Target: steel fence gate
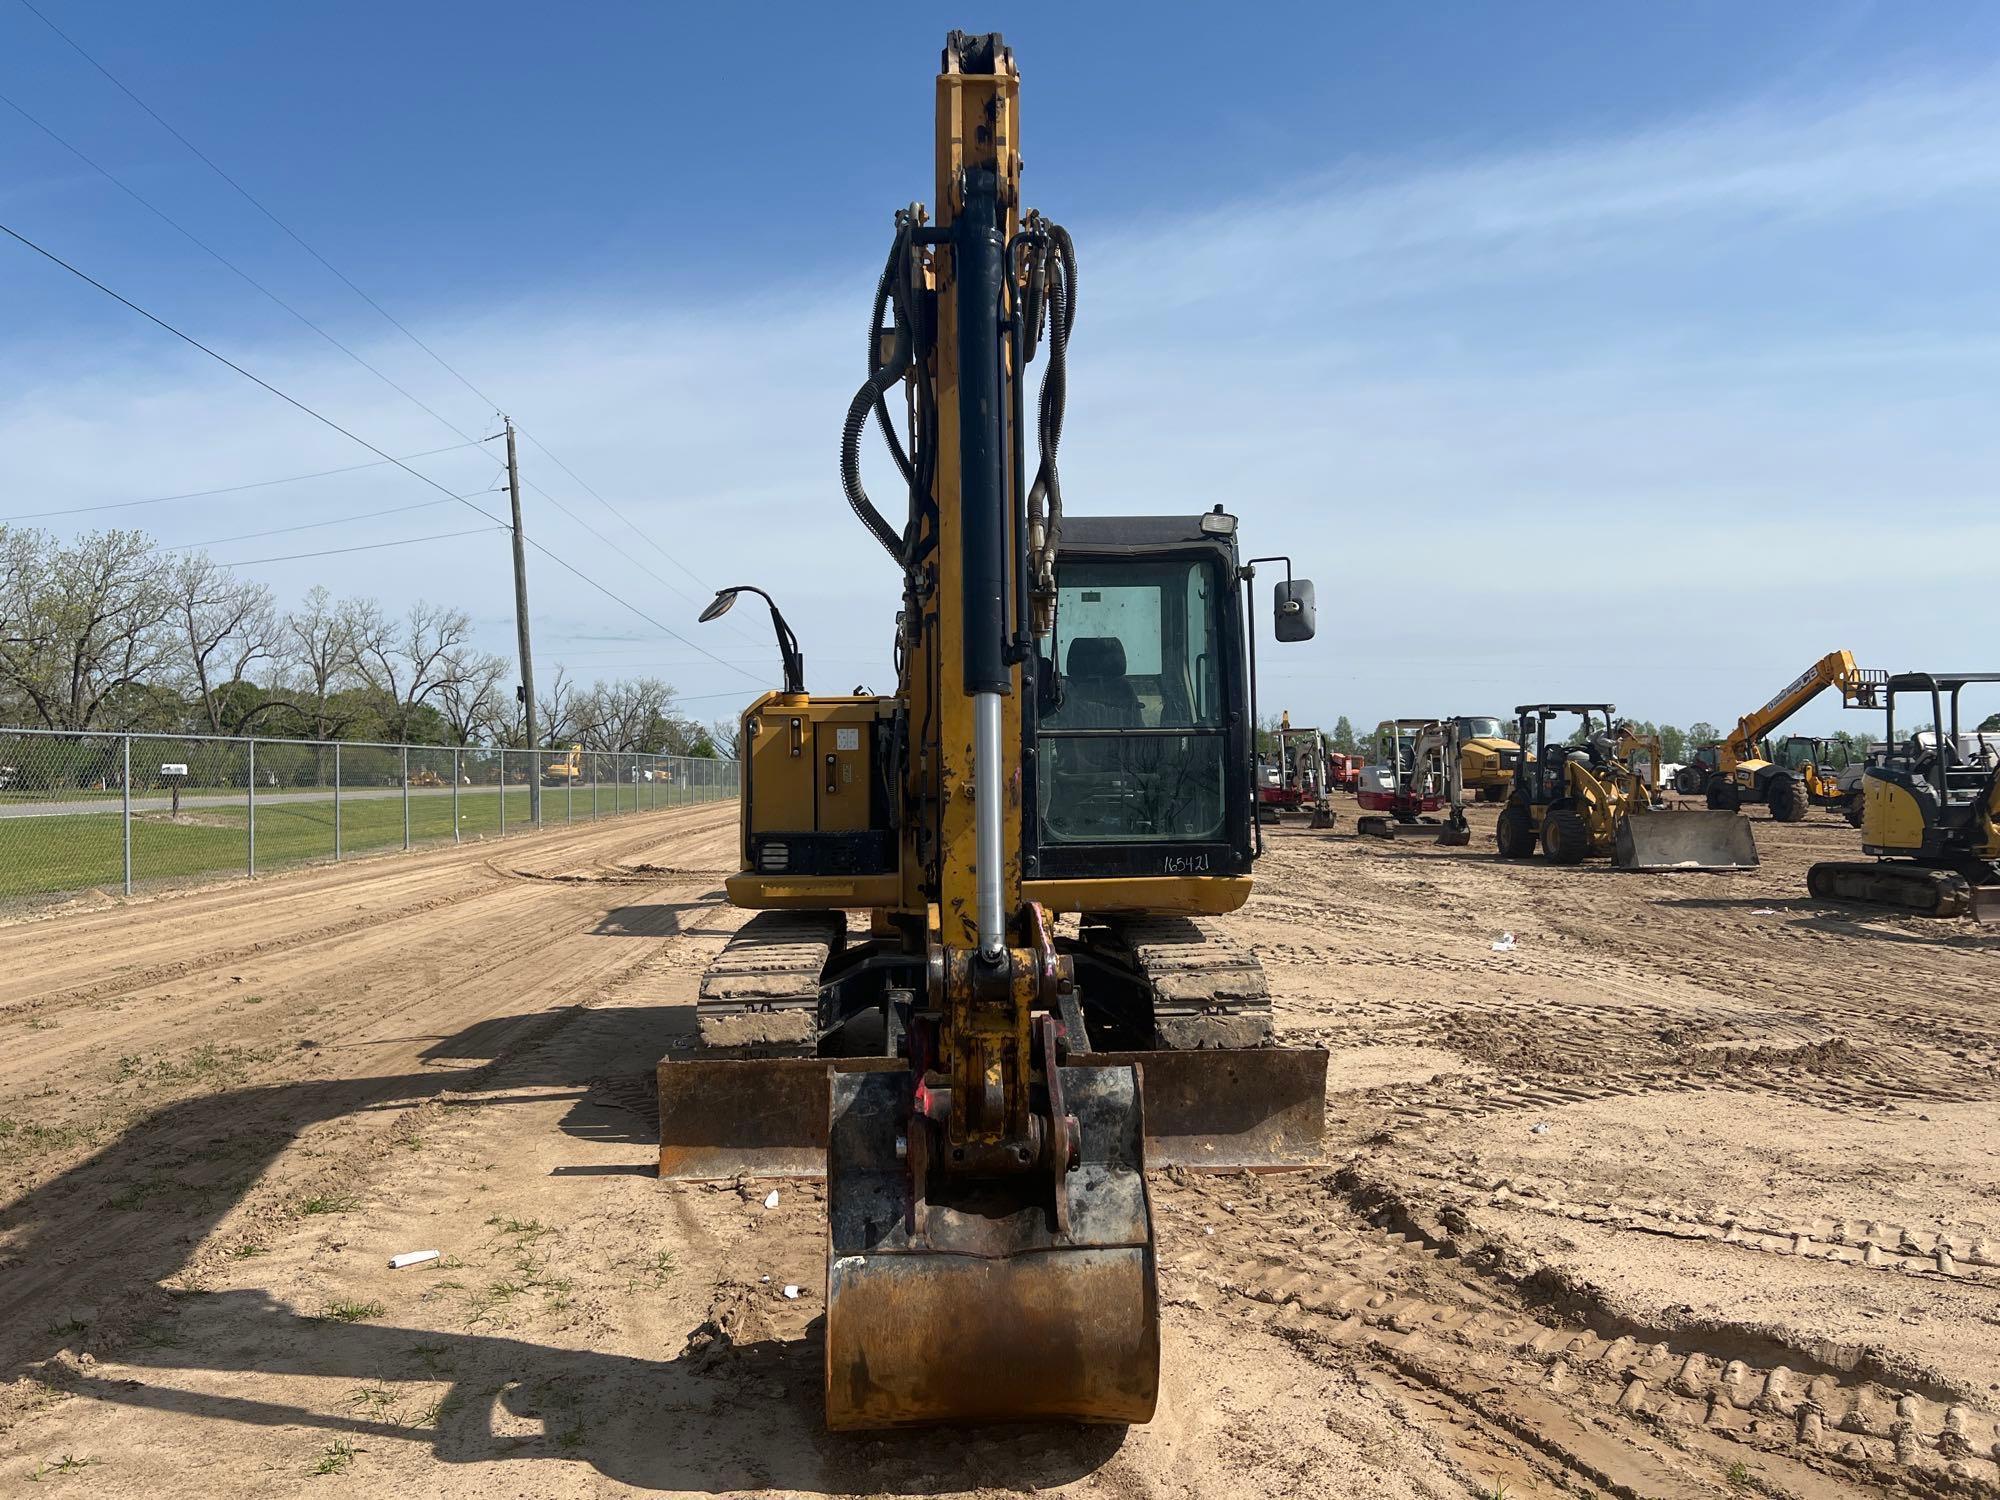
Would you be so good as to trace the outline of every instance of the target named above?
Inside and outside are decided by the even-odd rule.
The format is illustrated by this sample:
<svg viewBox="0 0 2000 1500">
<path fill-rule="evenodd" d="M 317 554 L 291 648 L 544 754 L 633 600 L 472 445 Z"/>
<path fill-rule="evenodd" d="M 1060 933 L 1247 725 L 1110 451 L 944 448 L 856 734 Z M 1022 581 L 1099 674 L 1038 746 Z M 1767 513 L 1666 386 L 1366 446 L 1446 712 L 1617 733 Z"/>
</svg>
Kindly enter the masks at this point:
<svg viewBox="0 0 2000 1500">
<path fill-rule="evenodd" d="M 0 909 L 96 890 L 123 893 L 238 874 L 253 876 L 291 866 L 657 811 L 737 797 L 741 771 L 737 761 L 628 751 L 548 750 L 148 733 L 102 733 L 0 728 Z"/>
</svg>

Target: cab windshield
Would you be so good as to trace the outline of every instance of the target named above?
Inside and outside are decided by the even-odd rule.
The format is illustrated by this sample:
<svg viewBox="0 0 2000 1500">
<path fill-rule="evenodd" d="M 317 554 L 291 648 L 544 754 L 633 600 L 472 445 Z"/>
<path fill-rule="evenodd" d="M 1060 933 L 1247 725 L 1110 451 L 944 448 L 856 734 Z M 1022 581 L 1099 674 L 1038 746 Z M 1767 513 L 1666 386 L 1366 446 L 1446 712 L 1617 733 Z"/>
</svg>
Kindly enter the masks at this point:
<svg viewBox="0 0 2000 1500">
<path fill-rule="evenodd" d="M 1510 737 L 1498 717 L 1459 717 L 1456 722 L 1461 740 L 1484 739 L 1505 739 Z"/>
<path fill-rule="evenodd" d="M 1061 703 L 1039 723 L 1038 803 L 1044 843 L 1217 840 L 1223 836 L 1227 701 L 1221 673 L 1222 610 L 1228 597 L 1213 557 L 1188 560 L 1079 558 L 1059 563 L 1056 629 L 1048 646 L 1060 671 Z"/>
</svg>

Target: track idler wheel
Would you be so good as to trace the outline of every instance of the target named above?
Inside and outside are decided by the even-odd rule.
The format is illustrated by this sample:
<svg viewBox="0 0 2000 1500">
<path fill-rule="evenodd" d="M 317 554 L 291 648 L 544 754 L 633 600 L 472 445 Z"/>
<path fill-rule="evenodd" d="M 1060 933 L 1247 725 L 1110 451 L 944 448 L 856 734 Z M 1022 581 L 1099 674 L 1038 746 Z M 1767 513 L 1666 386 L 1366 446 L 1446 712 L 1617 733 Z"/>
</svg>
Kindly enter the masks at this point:
<svg viewBox="0 0 2000 1500">
<path fill-rule="evenodd" d="M 907 1072 L 837 1073 L 832 1078 L 828 1168 L 829 1234 L 825 1339 L 825 1417 L 831 1430 L 1055 1420 L 1133 1425 L 1152 1418 L 1158 1390 L 1159 1334 L 1154 1245 L 1144 1167 L 1143 1102 L 1137 1067 L 1060 1067 L 1062 1114 L 1075 1119 L 1074 1169 L 977 1178 L 957 1176 L 911 1161 L 913 1076 Z"/>
</svg>

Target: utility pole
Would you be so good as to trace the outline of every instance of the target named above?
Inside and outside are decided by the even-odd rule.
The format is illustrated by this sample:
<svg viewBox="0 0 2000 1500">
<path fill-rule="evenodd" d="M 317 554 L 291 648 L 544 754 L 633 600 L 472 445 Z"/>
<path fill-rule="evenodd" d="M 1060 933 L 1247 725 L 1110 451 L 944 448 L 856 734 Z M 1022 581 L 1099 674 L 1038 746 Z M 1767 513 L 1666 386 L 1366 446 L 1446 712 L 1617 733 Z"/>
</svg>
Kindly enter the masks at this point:
<svg viewBox="0 0 2000 1500">
<path fill-rule="evenodd" d="M 512 525 L 512 543 L 521 694 L 524 712 L 524 733 L 528 751 L 528 777 L 530 826 L 541 827 L 541 769 L 538 756 L 539 741 L 533 668 L 518 464 L 515 429 L 510 417 L 504 416 Z M 505 788 L 504 769 L 500 793 L 504 806 Z"/>
</svg>

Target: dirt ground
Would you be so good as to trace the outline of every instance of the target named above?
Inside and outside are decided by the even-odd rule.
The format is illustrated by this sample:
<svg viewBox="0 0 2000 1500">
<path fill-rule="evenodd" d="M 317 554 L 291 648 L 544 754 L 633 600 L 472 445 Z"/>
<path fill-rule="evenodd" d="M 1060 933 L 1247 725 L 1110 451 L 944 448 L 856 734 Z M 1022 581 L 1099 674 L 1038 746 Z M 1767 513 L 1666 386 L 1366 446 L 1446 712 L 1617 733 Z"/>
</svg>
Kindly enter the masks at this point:
<svg viewBox="0 0 2000 1500">
<path fill-rule="evenodd" d="M 1268 968 L 1287 1039 L 1330 1049 L 1327 1168 L 1284 1175 L 1155 1178 L 1165 1352 L 1160 1416 L 1148 1426 L 829 1438 L 818 1420 L 824 1195 L 813 1185 L 667 1186 L 655 1180 L 647 1070 L 671 1037 L 689 1032 L 698 973 L 741 918 L 720 900 L 734 855 L 733 808 L 694 808 L 494 845 L 396 857 L 0 927 L 0 1494 L 576 1496 L 631 1492 L 1170 1496 L 1993 1495 L 2000 1486 L 2000 928 L 1855 913 L 1804 898 L 1805 865 L 1857 847 L 1843 822 L 1755 823 L 1765 865 L 1746 875 L 1641 876 L 1495 861 L 1484 808 L 1469 850 L 1357 840 L 1349 804 L 1334 831 L 1276 830 L 1253 904 L 1232 922 Z M 389 1256 L 422 1248 L 441 1260 L 392 1272 Z"/>
</svg>

